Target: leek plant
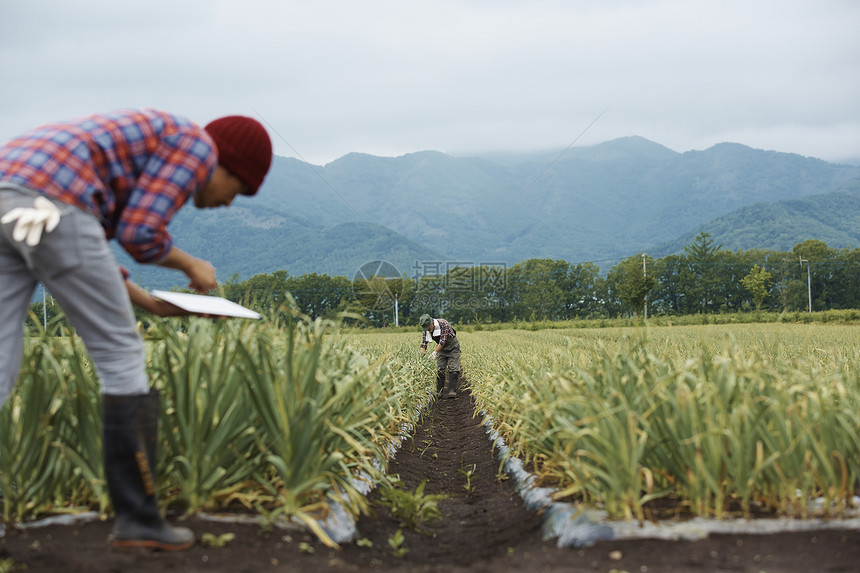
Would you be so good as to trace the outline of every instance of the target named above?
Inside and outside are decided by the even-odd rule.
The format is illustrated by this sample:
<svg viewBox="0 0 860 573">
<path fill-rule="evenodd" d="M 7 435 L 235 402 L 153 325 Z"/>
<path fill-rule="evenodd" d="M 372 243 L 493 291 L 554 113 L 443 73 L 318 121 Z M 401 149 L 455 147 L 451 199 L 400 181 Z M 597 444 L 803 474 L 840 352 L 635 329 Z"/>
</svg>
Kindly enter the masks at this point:
<svg viewBox="0 0 860 573">
<path fill-rule="evenodd" d="M 738 514 L 750 516 L 755 508 L 798 517 L 839 514 L 851 505 L 858 472 L 860 421 L 856 408 L 860 398 L 859 359 L 852 327 L 815 327 L 743 325 L 737 329 L 654 329 L 611 333 L 594 331 L 494 332 L 470 337 L 477 364 L 472 364 L 472 392 L 512 451 L 529 462 L 540 483 L 555 483 L 558 495 L 603 508 L 613 517 L 644 519 L 648 502 L 664 497 L 696 515 L 722 517 Z M 810 510 L 813 501 L 820 499 L 825 503 Z"/>
<path fill-rule="evenodd" d="M 431 392 L 432 376 L 419 375 L 431 367 L 401 341 L 347 338 L 334 321 L 312 321 L 285 310 L 277 323 L 201 319 L 172 319 L 150 326 L 145 333 L 150 384 L 162 393 L 158 495 L 162 503 L 183 506 L 186 512 L 221 509 L 237 504 L 272 515 L 283 514 L 302 521 L 322 539 L 331 543 L 320 523 L 333 499 L 355 513 L 367 510 L 363 481 L 387 481 L 383 474 L 390 449 L 416 421 Z M 4 522 L 13 523 L 45 514 L 95 507 L 106 513 L 109 505 L 102 467 L 100 385 L 82 343 L 74 334 L 53 329 L 27 340 L 20 377 L 10 399 L 0 412 L 0 497 Z"/>
<path fill-rule="evenodd" d="M 52 336 L 42 331 L 39 336 L 27 339 L 18 382 L 9 399 L 0 412 L 0 498 L 5 522 L 22 521 L 48 512 L 67 511 L 73 507 L 99 504 L 104 509 L 107 505 L 107 493 L 102 471 L 100 439 L 89 441 L 85 437 L 91 433 L 100 436 L 99 387 L 87 363 L 80 361 L 82 346 L 76 339 Z"/>
<path fill-rule="evenodd" d="M 473 398 L 508 445 L 508 454 L 523 457 L 541 484 L 555 484 L 558 497 L 602 508 L 613 518 L 646 520 L 651 502 L 663 498 L 698 516 L 752 515 L 757 509 L 798 517 L 838 515 L 850 507 L 860 474 L 860 354 L 856 344 L 856 327 L 840 325 L 717 325 L 710 327 L 681 327 L 462 332 L 460 337 Z M 333 544 L 320 523 L 334 499 L 356 514 L 367 510 L 364 481 L 386 484 L 387 455 L 416 424 L 435 387 L 435 362 L 417 353 L 417 333 L 374 333 L 307 318 L 285 308 L 271 321 L 172 319 L 150 326 L 145 334 L 151 384 L 162 392 L 159 495 L 162 503 L 180 505 L 188 512 L 241 506 L 302 521 L 326 543 Z M 79 338 L 54 326 L 27 341 L 18 384 L 0 413 L 0 501 L 6 524 L 53 512 L 109 506 L 102 468 L 99 382 Z"/>
<path fill-rule="evenodd" d="M 261 452 L 255 448 L 253 414 L 242 375 L 235 364 L 241 339 L 254 337 L 254 324 L 237 321 L 210 321 L 195 318 L 187 322 L 187 331 L 171 327 L 171 323 L 166 323 L 150 333 L 152 341 L 149 348 L 149 369 L 156 384 L 162 391 L 162 409 L 161 424 L 163 478 L 162 483 L 163 499 L 184 505 L 188 513 L 215 509 L 236 498 L 248 505 L 255 499 L 252 477 L 262 469 Z"/>
<path fill-rule="evenodd" d="M 278 338 L 260 332 L 254 342 L 238 341 L 239 370 L 245 381 L 258 425 L 255 437 L 267 463 L 271 465 L 275 478 L 269 486 L 282 514 L 303 521 L 326 545 L 334 544 L 319 524 L 318 515 L 327 507 L 326 494 L 339 493 L 353 512 L 366 510 L 366 500 L 359 493 L 354 482 L 362 474 L 380 478 L 380 474 L 372 460 L 385 458 L 382 444 L 372 438 L 378 429 L 381 416 L 377 406 L 382 402 L 383 387 L 380 383 L 380 363 L 370 363 L 362 356 L 345 348 L 342 341 L 334 337 L 335 323 L 319 319 L 314 321 L 296 320 L 277 333 Z"/>
</svg>

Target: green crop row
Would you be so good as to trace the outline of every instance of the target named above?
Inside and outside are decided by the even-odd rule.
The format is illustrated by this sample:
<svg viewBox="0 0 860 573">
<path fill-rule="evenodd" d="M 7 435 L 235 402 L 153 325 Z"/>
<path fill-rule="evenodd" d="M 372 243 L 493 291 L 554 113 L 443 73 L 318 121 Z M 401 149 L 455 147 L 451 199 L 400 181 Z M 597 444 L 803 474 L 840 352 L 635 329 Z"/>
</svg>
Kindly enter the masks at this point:
<svg viewBox="0 0 860 573">
<path fill-rule="evenodd" d="M 324 541 L 330 541 L 317 522 L 324 516 L 333 492 L 356 514 L 367 509 L 357 479 L 381 480 L 389 444 L 398 441 L 402 426 L 415 423 L 420 404 L 429 398 L 432 380 L 415 374 L 427 365 L 392 347 L 351 348 L 332 321 L 298 319 L 279 325 L 244 321 L 172 320 L 147 330 L 147 360 L 152 386 L 162 392 L 158 489 L 160 502 L 190 512 L 242 507 L 303 521 Z M 100 389 L 98 379 L 78 337 L 52 334 L 28 339 L 20 376 L 12 396 L 0 411 L 0 502 L 5 523 L 13 523 L 44 514 L 94 508 L 106 514 L 110 508 L 102 466 Z"/>
<path fill-rule="evenodd" d="M 605 509 L 611 517 L 646 519 L 650 508 L 674 508 L 675 512 L 704 516 L 750 515 L 756 512 L 807 517 L 815 500 L 823 499 L 819 514 L 839 514 L 850 506 L 858 481 L 860 453 L 860 352 L 856 344 L 856 326 L 770 326 L 727 329 L 655 329 L 598 334 L 575 331 L 490 333 L 469 339 L 473 352 L 471 384 L 480 408 L 485 410 L 514 453 L 527 460 L 543 482 L 557 486 L 557 496 Z"/>
<path fill-rule="evenodd" d="M 485 411 L 514 454 L 526 460 L 541 482 L 557 487 L 557 497 L 604 509 L 614 518 L 645 519 L 668 507 L 677 513 L 719 517 L 765 513 L 804 517 L 813 514 L 838 515 L 850 506 L 860 473 L 860 356 L 855 325 L 754 325 L 473 332 L 460 333 L 465 377 L 480 410 Z M 368 509 L 357 480 L 384 481 L 385 457 L 406 426 L 414 425 L 434 386 L 434 362 L 417 354 L 418 333 L 375 333 L 341 329 L 333 322 L 298 317 L 283 323 L 173 319 L 146 330 L 148 367 L 153 386 L 162 392 L 159 501 L 187 513 L 237 509 L 300 520 L 330 543 L 319 523 L 334 493 L 355 515 Z M 0 414 L 0 503 L 6 524 L 54 513 L 94 508 L 106 515 L 110 509 L 102 468 L 99 384 L 80 340 L 66 332 L 52 332 L 28 339 L 18 385 Z"/>
</svg>

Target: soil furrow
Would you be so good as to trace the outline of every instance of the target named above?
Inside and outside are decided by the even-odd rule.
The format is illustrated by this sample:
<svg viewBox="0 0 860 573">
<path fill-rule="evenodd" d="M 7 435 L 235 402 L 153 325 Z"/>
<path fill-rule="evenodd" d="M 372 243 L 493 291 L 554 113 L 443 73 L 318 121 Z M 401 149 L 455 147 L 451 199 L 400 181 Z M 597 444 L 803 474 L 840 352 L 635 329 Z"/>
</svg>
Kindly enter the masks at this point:
<svg viewBox="0 0 860 573">
<path fill-rule="evenodd" d="M 429 566 L 445 564 L 467 565 L 507 554 L 525 539 L 540 537 L 541 519 L 537 514 L 526 510 L 513 481 L 500 471 L 500 465 L 479 417 L 474 416 L 474 408 L 468 392 L 462 393 L 458 398 L 439 400 L 431 404 L 413 436 L 404 442 L 389 467 L 389 473 L 398 475 L 403 483 L 402 490 L 413 491 L 426 480 L 425 494 L 445 494 L 447 498 L 439 502 L 440 518 L 420 525 L 417 532 L 402 525 L 387 507 L 379 505 L 380 491 L 374 491 L 370 498 L 377 508 L 376 514 L 360 519 L 357 525 L 358 537 L 371 540 L 374 551 L 355 552 L 355 557 L 368 563 L 393 565 L 406 564 Z M 405 537 L 403 545 L 408 551 L 397 559 L 393 558 L 387 539 L 399 529 Z"/>
<path fill-rule="evenodd" d="M 526 572 L 592 572 L 695 573 L 725 571 L 749 573 L 799 573 L 860 570 L 860 532 L 835 530 L 759 535 L 716 535 L 697 541 L 628 540 L 603 541 L 584 549 L 558 549 L 552 541 L 541 540 L 541 516 L 526 510 L 513 482 L 499 474 L 499 462 L 478 417 L 467 392 L 456 399 L 432 402 L 413 436 L 404 442 L 389 467 L 389 472 L 400 476 L 404 490 L 413 491 L 426 479 L 425 495 L 445 494 L 449 497 L 439 502 L 440 519 L 420 524 L 417 532 L 403 525 L 388 507 L 380 504 L 380 491 L 374 490 L 370 496 L 375 511 L 357 521 L 358 541 L 335 550 L 324 547 L 308 533 L 288 533 L 255 525 L 203 521 L 193 518 L 185 522 L 200 538 L 205 534 L 233 533 L 236 537 L 222 549 L 199 544 L 185 553 L 114 550 L 107 543 L 111 522 L 98 522 L 67 526 L 53 526 L 24 531 L 10 529 L 0 541 L 0 569 L 31 573 L 162 573 L 166 571 L 227 573 L 286 572 L 408 571 L 465 573 L 509 571 Z M 403 535 L 400 556 L 395 556 L 389 542 L 399 529 Z"/>
</svg>

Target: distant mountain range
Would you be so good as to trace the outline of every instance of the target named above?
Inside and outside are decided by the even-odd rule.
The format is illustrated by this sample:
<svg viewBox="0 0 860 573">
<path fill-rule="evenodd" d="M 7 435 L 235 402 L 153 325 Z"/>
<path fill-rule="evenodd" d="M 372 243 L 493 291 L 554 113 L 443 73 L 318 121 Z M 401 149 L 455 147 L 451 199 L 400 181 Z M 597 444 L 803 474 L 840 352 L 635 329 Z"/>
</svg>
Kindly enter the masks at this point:
<svg viewBox="0 0 860 573">
<path fill-rule="evenodd" d="M 606 270 L 624 258 L 645 251 L 654 258 L 682 250 L 700 230 L 709 232 L 717 243 L 732 249 L 759 248 L 785 250 L 808 238 L 824 240 L 831 247 L 860 247 L 860 166 L 835 164 L 812 158 L 724 143 L 705 150 L 679 153 L 640 137 L 625 137 L 598 145 L 545 154 L 460 158 L 428 150 L 393 158 L 351 153 L 322 167 L 278 156 L 258 197 L 237 200 L 231 208 L 203 211 L 188 207 L 180 211 L 170 227 L 178 246 L 215 264 L 219 280 L 284 270 L 295 276 L 311 272 L 352 278 L 361 265 L 372 260 L 387 260 L 411 277 L 419 267 L 425 275 L 429 265 L 514 263 L 531 258 L 562 259 L 573 263 L 591 261 Z M 182 275 L 156 267 L 137 265 L 120 255 L 133 277 L 146 287 L 163 288 L 184 284 Z"/>
<path fill-rule="evenodd" d="M 691 243 L 699 231 L 706 231 L 715 239 L 715 243 L 731 250 L 743 250 L 760 247 L 775 250 L 788 251 L 800 241 L 809 238 L 821 240 L 832 248 L 857 248 L 860 244 L 860 180 L 855 180 L 844 185 L 842 191 L 768 203 L 761 203 L 742 208 L 705 224 L 654 250 L 657 256 L 678 252 Z"/>
</svg>

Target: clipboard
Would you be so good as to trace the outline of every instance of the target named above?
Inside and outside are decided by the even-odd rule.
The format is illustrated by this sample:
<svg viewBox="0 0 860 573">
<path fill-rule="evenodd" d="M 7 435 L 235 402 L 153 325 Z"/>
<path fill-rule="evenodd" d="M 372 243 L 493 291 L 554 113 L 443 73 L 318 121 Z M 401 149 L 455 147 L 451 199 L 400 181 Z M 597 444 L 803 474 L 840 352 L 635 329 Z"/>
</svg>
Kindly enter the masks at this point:
<svg viewBox="0 0 860 573">
<path fill-rule="evenodd" d="M 221 297 L 157 290 L 153 290 L 151 294 L 155 297 L 175 305 L 189 312 L 196 314 L 229 317 L 246 318 L 259 320 L 263 317 L 258 313 L 245 307 Z"/>
</svg>

